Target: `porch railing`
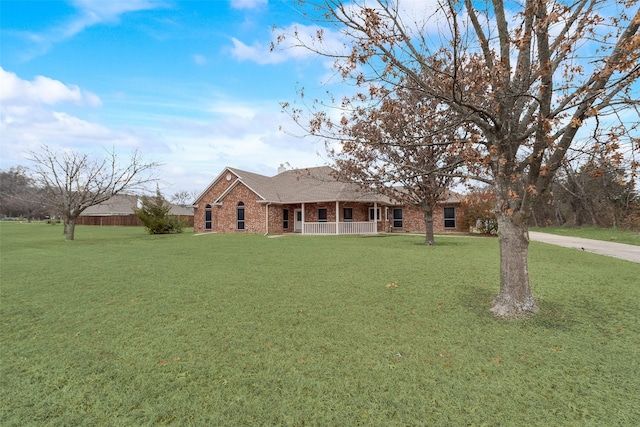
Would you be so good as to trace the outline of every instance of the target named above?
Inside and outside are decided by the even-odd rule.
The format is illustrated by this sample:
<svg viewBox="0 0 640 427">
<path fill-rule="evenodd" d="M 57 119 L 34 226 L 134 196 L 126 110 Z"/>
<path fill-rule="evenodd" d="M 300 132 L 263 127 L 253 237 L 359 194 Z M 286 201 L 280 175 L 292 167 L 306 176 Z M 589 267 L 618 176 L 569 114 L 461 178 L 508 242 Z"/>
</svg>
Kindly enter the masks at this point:
<svg viewBox="0 0 640 427">
<path fill-rule="evenodd" d="M 318 235 L 339 234 L 377 234 L 377 223 L 373 221 L 367 221 L 363 222 L 338 222 L 338 233 L 336 233 L 336 222 L 305 222 L 303 226 L 304 228 L 304 234 Z"/>
</svg>

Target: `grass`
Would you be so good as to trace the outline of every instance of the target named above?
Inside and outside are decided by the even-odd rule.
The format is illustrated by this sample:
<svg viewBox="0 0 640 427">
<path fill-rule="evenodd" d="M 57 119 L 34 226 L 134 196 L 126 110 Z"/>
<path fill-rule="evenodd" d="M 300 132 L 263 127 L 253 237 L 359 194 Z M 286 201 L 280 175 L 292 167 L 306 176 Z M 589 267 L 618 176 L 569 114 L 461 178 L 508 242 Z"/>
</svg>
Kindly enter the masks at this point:
<svg viewBox="0 0 640 427">
<path fill-rule="evenodd" d="M 1 223 L 0 228 L 0 393 L 0 426 L 122 425 L 311 426 L 348 425 L 376 426 L 523 425 L 636 425 L 640 422 L 638 361 L 640 357 L 640 293 L 638 264 L 532 242 L 530 249 L 530 274 L 541 313 L 528 320 L 508 322 L 494 319 L 488 311 L 497 288 L 499 252 L 496 238 L 438 237 L 436 247 L 424 247 L 422 236 L 330 237 L 235 235 L 193 235 L 149 236 L 140 228 L 78 226 L 75 242 L 65 242 L 59 225 Z"/>
<path fill-rule="evenodd" d="M 567 236 L 585 238 L 597 240 L 628 244 L 640 246 L 640 233 L 638 232 L 616 228 L 582 227 L 544 227 L 542 228 L 531 228 L 532 231 L 536 231 Z"/>
</svg>

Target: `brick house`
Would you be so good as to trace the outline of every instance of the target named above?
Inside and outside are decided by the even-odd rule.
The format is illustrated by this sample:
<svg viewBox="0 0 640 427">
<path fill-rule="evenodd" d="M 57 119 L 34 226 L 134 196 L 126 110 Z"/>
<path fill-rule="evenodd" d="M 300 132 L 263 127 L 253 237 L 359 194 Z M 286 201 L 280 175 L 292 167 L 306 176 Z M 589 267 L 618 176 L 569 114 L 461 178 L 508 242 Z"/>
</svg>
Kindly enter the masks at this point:
<svg viewBox="0 0 640 427">
<path fill-rule="evenodd" d="M 361 188 L 353 183 L 341 182 L 333 178 L 331 167 L 320 167 L 296 170 L 282 170 L 276 175 L 271 177 L 226 167 L 194 201 L 194 232 L 282 234 L 287 233 L 318 234 L 373 234 L 383 232 L 425 232 L 423 211 L 416 207 L 397 203 L 385 196 Z M 460 197 L 449 191 L 434 211 L 434 232 L 455 232 L 466 231 L 459 220 L 460 210 Z"/>
</svg>

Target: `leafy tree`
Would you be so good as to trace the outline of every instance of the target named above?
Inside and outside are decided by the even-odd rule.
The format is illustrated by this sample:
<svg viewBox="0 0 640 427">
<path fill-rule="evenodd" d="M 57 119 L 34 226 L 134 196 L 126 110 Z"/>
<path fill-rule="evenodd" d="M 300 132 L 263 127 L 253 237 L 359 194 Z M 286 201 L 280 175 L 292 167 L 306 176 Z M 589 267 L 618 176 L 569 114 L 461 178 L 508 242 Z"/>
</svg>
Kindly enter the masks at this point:
<svg viewBox="0 0 640 427">
<path fill-rule="evenodd" d="M 99 204 L 122 192 L 139 189 L 144 185 L 155 180 L 151 174 L 156 167 L 158 163 L 146 163 L 138 152 L 134 152 L 126 163 L 121 163 L 114 150 L 107 152 L 103 158 L 92 158 L 88 155 L 71 151 L 55 152 L 45 145 L 37 152 L 32 152 L 31 157 L 33 168 L 34 179 L 38 186 L 43 189 L 43 201 L 60 213 L 64 221 L 66 240 L 74 240 L 76 220 L 81 213 L 89 207 Z"/>
<path fill-rule="evenodd" d="M 157 188 L 155 197 L 143 196 L 140 208 L 134 209 L 134 212 L 145 226 L 149 234 L 166 234 L 181 233 L 184 226 L 184 221 L 177 216 L 169 214 L 172 206 L 164 197 Z"/>
<path fill-rule="evenodd" d="M 324 19 L 335 25 L 345 38 L 348 51 L 331 51 L 323 46 L 324 32 L 319 30 L 311 42 L 304 39 L 299 31 L 279 36 L 280 41 L 292 38 L 300 45 L 334 58 L 337 73 L 363 90 L 355 96 L 365 99 L 382 84 L 392 88 L 405 84 L 422 91 L 424 98 L 435 98 L 463 118 L 465 128 L 472 133 L 466 142 L 476 150 L 467 160 L 469 166 L 483 165 L 496 195 L 495 211 L 499 227 L 500 254 L 500 289 L 491 309 L 496 316 L 510 317 L 539 311 L 530 287 L 528 271 L 528 225 L 534 207 L 545 193 L 550 191 L 555 173 L 563 165 L 567 151 L 583 136 L 578 131 L 589 127 L 591 139 L 607 146 L 612 155 L 623 147 L 622 140 L 630 136 L 626 123 L 614 126 L 599 119 L 622 118 L 621 110 L 638 100 L 633 90 L 640 74 L 640 14 L 636 0 L 591 0 L 563 1 L 527 0 L 521 3 L 505 3 L 500 0 L 482 2 L 446 0 L 435 5 L 421 5 L 424 17 L 408 13 L 399 6 L 415 4 L 388 0 L 344 1 L 340 0 L 302 1 L 315 5 L 324 13 Z M 327 121 L 329 115 L 319 111 L 307 125 L 312 129 Z"/>
<path fill-rule="evenodd" d="M 434 245 L 433 214 L 436 204 L 451 185 L 462 164 L 462 155 L 455 149 L 456 129 L 450 125 L 452 117 L 438 110 L 441 106 L 437 100 L 424 98 L 421 91 L 398 88 L 392 94 L 383 88 L 376 92 L 381 101 L 374 109 L 356 105 L 350 108 L 350 116 L 343 116 L 335 134 L 330 137 L 329 141 L 339 140 L 340 150 L 331 150 L 330 155 L 334 160 L 340 175 L 369 188 L 373 188 L 397 201 L 414 205 L 420 208 L 424 214 L 426 245 Z"/>
<path fill-rule="evenodd" d="M 461 206 L 463 212 L 461 220 L 471 228 L 475 228 L 478 232 L 486 234 L 497 234 L 498 226 L 494 210 L 495 206 L 495 195 L 491 188 L 486 189 L 478 188 L 466 195 Z"/>
</svg>

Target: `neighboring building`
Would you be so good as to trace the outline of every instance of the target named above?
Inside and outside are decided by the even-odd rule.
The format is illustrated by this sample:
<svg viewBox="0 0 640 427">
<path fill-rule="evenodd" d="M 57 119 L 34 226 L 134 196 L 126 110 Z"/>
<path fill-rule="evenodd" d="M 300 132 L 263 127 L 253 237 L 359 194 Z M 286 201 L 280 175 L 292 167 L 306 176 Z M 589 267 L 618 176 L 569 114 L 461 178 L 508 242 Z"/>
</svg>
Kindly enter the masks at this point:
<svg viewBox="0 0 640 427">
<path fill-rule="evenodd" d="M 117 226 L 144 226 L 135 214 L 134 209 L 141 205 L 141 197 L 134 195 L 125 195 L 119 194 L 102 203 L 88 208 L 79 215 L 76 225 L 94 225 Z M 188 227 L 193 227 L 193 208 L 176 205 L 172 205 L 169 214 L 178 216 L 185 220 Z"/>
<path fill-rule="evenodd" d="M 371 191 L 364 190 L 354 183 L 341 182 L 335 179 L 330 167 L 321 167 L 282 171 L 273 177 L 269 177 L 233 168 L 226 167 L 197 198 L 194 203 L 194 232 L 236 233 L 241 232 L 272 234 L 294 233 L 313 234 L 373 234 L 383 232 L 425 232 L 424 213 L 417 207 L 397 203 L 387 197 Z M 458 219 L 460 212 L 460 198 L 453 193 L 448 192 L 446 197 L 434 211 L 434 232 L 455 232 L 466 231 Z"/>
</svg>

